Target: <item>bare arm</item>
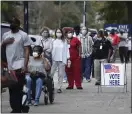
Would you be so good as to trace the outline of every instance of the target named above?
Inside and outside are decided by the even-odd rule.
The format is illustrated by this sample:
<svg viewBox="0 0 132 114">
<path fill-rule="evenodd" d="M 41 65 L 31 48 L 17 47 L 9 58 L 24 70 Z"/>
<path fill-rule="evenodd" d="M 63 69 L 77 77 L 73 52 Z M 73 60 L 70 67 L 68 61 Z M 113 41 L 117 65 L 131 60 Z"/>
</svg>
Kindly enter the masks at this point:
<svg viewBox="0 0 132 114">
<path fill-rule="evenodd" d="M 49 63 L 46 58 L 43 57 L 44 67 L 46 71 L 50 70 L 51 67 Z"/>
<path fill-rule="evenodd" d="M 24 70 L 28 70 L 27 69 L 29 58 L 29 46 L 25 46 L 24 49 L 24 53 L 25 57 L 24 62 Z"/>
</svg>

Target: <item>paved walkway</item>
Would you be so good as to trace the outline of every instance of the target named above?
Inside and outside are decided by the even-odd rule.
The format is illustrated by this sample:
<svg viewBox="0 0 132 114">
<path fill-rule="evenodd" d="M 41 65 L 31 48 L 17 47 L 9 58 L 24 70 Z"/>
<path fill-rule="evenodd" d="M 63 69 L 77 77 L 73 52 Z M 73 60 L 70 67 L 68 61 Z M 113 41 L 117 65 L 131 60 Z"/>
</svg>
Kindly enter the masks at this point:
<svg viewBox="0 0 132 114">
<path fill-rule="evenodd" d="M 83 90 L 75 90 L 77 89 L 71 90 L 65 90 L 67 83 L 64 83 L 63 89 L 63 93 L 61 94 L 57 94 L 57 92 L 55 96 L 55 100 L 54 104 L 50 105 L 44 105 L 43 94 L 41 96 L 40 102 L 40 106 L 37 107 L 31 106 L 30 113 L 34 113 L 53 114 L 94 114 L 98 114 L 96 113 L 103 114 L 130 114 L 131 110 L 131 65 L 130 62 L 127 66 L 128 82 L 128 92 L 126 93 L 123 92 L 123 88 L 109 88 L 103 87 L 102 91 L 104 91 L 102 93 L 98 93 L 97 90 L 98 90 L 96 86 L 94 85 L 95 81 L 93 78 L 91 83 L 89 83 L 83 82 Z M 8 92 L 6 92 L 2 94 L 2 112 L 7 113 L 9 113 L 11 110 L 9 106 L 8 97 Z M 57 80 L 57 77 L 55 74 L 55 84 Z"/>
</svg>

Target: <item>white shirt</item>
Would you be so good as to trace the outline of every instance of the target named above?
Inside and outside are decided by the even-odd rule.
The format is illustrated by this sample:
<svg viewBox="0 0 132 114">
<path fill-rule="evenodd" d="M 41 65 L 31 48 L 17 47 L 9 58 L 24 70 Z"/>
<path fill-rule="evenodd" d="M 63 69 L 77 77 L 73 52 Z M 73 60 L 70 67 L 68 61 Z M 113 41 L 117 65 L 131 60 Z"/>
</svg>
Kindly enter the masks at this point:
<svg viewBox="0 0 132 114">
<path fill-rule="evenodd" d="M 128 40 L 128 50 L 132 50 L 131 47 L 132 49 L 131 44 L 131 40 Z"/>
<path fill-rule="evenodd" d="M 124 34 L 122 35 L 120 34 L 118 35 L 120 39 L 119 46 L 120 47 L 127 47 L 127 42 L 128 44 L 127 40 L 127 36 Z"/>
<path fill-rule="evenodd" d="M 67 40 L 63 41 L 61 39 L 57 39 L 53 41 L 52 50 L 52 60 L 57 61 L 61 61 L 65 64 L 67 64 L 67 59 L 70 57 L 68 45 L 66 41 Z"/>
<path fill-rule="evenodd" d="M 14 44 L 8 44 L 6 47 L 6 54 L 8 66 L 9 71 L 10 70 L 16 70 L 24 67 L 24 46 L 29 46 L 30 44 L 30 40 L 27 34 L 28 33 L 22 32 L 24 31 L 19 30 L 19 32 L 15 33 L 13 33 L 10 31 L 3 34 L 3 41 L 9 38 L 13 38 L 12 37 L 16 40 L 12 43 Z"/>
</svg>

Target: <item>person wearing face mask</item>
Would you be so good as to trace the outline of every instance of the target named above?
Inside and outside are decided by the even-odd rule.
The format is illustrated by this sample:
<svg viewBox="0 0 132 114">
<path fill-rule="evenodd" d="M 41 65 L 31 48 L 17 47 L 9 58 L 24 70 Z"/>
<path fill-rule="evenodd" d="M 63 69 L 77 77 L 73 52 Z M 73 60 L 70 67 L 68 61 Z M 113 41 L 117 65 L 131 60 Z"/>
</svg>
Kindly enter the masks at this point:
<svg viewBox="0 0 132 114">
<path fill-rule="evenodd" d="M 112 42 L 113 52 L 112 56 L 111 57 L 111 62 L 114 63 L 116 59 L 117 50 L 120 38 L 119 40 L 119 38 L 117 34 L 116 34 L 114 29 L 112 29 L 111 32 L 110 37 Z"/>
<path fill-rule="evenodd" d="M 51 65 L 52 63 L 52 53 L 51 55 L 52 47 L 52 42 L 55 40 L 51 38 L 49 32 L 50 31 L 46 28 L 44 28 L 41 32 L 42 38 L 43 39 L 39 41 L 39 45 L 43 47 L 43 50 L 45 54 L 44 53 L 45 57 L 46 58 L 50 61 Z"/>
<path fill-rule="evenodd" d="M 119 39 L 120 37 L 119 48 L 119 54 L 121 63 L 125 63 L 123 62 L 127 63 L 128 61 L 127 53 L 128 51 L 128 38 L 125 34 L 123 30 L 120 30 Z"/>
<path fill-rule="evenodd" d="M 11 30 L 3 34 L 2 39 L 2 45 L 6 47 L 6 55 L 8 67 L 8 71 L 9 70 L 13 71 L 16 75 L 18 81 L 19 82 L 13 85 L 14 86 L 9 87 L 10 103 L 12 109 L 11 113 L 20 113 L 24 112 L 24 107 L 22 105 L 22 100 L 23 92 L 22 92 L 25 81 L 25 76 L 23 75 L 28 72 L 28 68 L 29 52 L 30 40 L 27 34 L 21 30 L 20 29 L 20 20 L 14 17 L 13 17 L 11 21 L 10 28 Z"/>
<path fill-rule="evenodd" d="M 81 42 L 77 39 L 79 38 L 73 37 L 73 30 L 68 30 L 70 31 L 67 31 L 66 35 L 68 43 L 70 44 L 69 53 L 70 51 L 70 61 L 67 62 L 71 64 L 66 66 L 66 70 L 65 70 L 67 75 L 68 83 L 68 87 L 65 89 L 73 89 L 74 87 L 74 82 L 75 80 L 75 84 L 78 90 L 79 89 L 83 89 L 81 83 L 81 56 L 80 58 L 81 54 Z"/>
<path fill-rule="evenodd" d="M 113 49 L 110 41 L 104 37 L 104 32 L 100 30 L 98 34 L 98 37 L 96 41 L 94 42 L 92 54 L 94 58 L 94 75 L 96 79 L 96 81 L 95 85 L 100 85 L 101 83 L 101 62 L 105 62 L 109 63 L 110 61 L 110 57 Z"/>
<path fill-rule="evenodd" d="M 34 102 L 34 106 L 38 106 L 39 104 L 39 99 L 41 94 L 43 82 L 44 75 L 45 76 L 47 75 L 47 71 L 49 71 L 51 67 L 51 65 L 48 59 L 44 57 L 43 48 L 41 46 L 37 45 L 33 48 L 33 57 L 30 57 L 28 65 L 28 70 L 32 79 L 33 85 L 32 95 L 33 94 L 35 94 L 34 99 L 33 97 Z M 31 88 L 27 88 L 29 89 L 28 100 L 28 104 L 32 104 L 31 99 L 31 93 L 30 95 Z M 28 85 L 31 84 L 30 82 Z M 35 89 L 36 87 L 36 91 Z"/>
<path fill-rule="evenodd" d="M 65 73 L 65 66 L 67 63 L 67 59 L 69 59 L 70 55 L 69 56 L 69 51 L 67 43 L 65 38 L 63 34 L 63 31 L 61 29 L 57 29 L 55 32 L 55 39 L 52 44 L 52 65 L 51 69 L 50 76 L 53 77 L 57 68 L 58 68 L 58 88 L 57 92 L 60 93 L 62 93 L 62 88 L 63 80 Z"/>
<path fill-rule="evenodd" d="M 80 41 L 80 26 L 78 25 L 74 27 L 74 32 L 73 37 L 75 37 L 79 39 Z"/>
<path fill-rule="evenodd" d="M 82 60 L 81 65 L 82 63 L 81 67 L 82 65 L 82 75 L 83 77 L 81 78 L 85 77 L 83 78 L 87 78 L 85 79 L 89 82 L 92 80 L 90 79 L 91 73 L 92 59 L 92 50 L 93 42 L 92 37 L 87 34 L 88 33 L 88 29 L 86 27 L 82 27 L 81 31 L 82 35 L 81 34 L 80 38 L 82 49 L 81 60 L 82 58 L 81 62 Z"/>
</svg>

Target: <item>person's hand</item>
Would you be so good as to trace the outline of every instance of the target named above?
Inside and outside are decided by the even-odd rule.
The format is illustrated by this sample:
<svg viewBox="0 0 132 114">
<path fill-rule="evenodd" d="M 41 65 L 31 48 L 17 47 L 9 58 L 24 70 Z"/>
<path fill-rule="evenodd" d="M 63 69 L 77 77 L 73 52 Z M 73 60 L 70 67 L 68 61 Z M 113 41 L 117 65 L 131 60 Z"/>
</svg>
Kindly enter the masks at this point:
<svg viewBox="0 0 132 114">
<path fill-rule="evenodd" d="M 6 39 L 3 43 L 7 45 L 8 44 L 12 44 L 15 40 L 13 37 L 11 38 Z"/>
<path fill-rule="evenodd" d="M 44 51 L 41 55 L 42 59 L 45 59 L 45 56 L 44 58 L 45 54 Z"/>
<path fill-rule="evenodd" d="M 28 72 L 28 68 L 25 66 L 24 68 L 23 66 L 21 73 L 27 73 Z"/>
</svg>

